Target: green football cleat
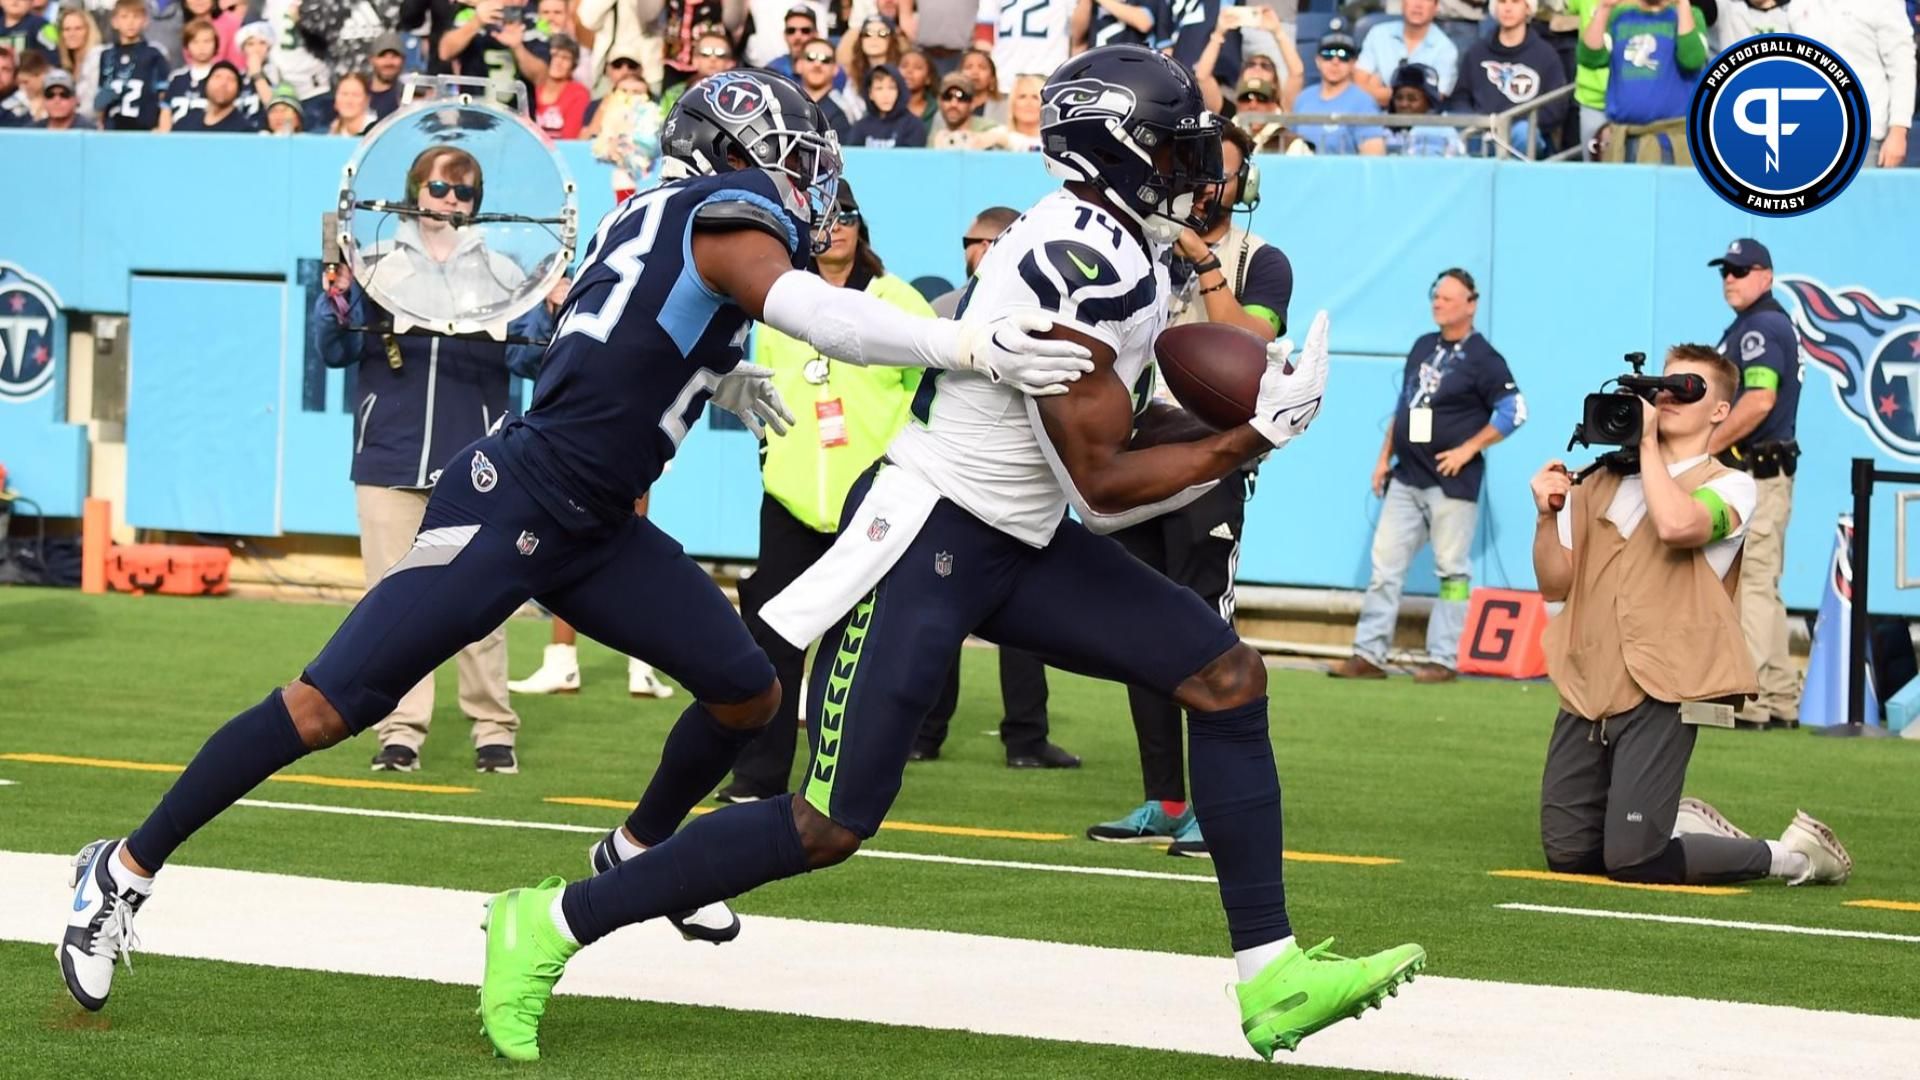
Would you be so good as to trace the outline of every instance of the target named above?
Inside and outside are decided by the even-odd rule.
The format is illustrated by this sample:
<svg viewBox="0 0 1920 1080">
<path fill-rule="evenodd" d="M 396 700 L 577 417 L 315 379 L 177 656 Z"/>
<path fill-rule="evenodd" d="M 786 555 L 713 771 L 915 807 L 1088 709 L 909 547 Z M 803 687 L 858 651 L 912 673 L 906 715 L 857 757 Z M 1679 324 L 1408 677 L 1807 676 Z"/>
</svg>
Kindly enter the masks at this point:
<svg viewBox="0 0 1920 1080">
<path fill-rule="evenodd" d="M 1293 1051 L 1303 1039 L 1343 1019 L 1359 1017 L 1367 1008 L 1377 1008 L 1425 966 L 1426 952 L 1420 945 L 1408 944 L 1366 957 L 1349 959 L 1328 952 L 1332 938 L 1307 950 L 1294 946 L 1269 963 L 1255 978 L 1234 987 L 1242 1011 L 1242 1030 L 1256 1051 L 1270 1062 L 1276 1048 Z"/>
<path fill-rule="evenodd" d="M 581 947 L 566 939 L 553 923 L 550 913 L 554 898 L 567 883 L 556 875 L 531 888 L 514 889 L 490 898 L 483 926 L 487 936 L 484 974 L 480 990 L 482 1029 L 498 1055 L 518 1062 L 539 1060 L 538 1025 L 567 960 Z"/>
</svg>

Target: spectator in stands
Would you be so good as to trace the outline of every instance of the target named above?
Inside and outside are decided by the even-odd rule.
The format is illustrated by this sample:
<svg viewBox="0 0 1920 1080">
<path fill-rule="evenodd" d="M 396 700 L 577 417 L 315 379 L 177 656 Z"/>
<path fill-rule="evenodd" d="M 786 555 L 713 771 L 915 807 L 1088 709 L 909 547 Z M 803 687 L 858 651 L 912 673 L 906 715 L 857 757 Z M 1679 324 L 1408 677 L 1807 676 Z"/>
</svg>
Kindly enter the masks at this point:
<svg viewBox="0 0 1920 1080">
<path fill-rule="evenodd" d="M 1445 683 L 1456 678 L 1457 653 L 1471 588 L 1469 559 L 1485 467 L 1483 451 L 1511 434 L 1526 418 L 1525 405 L 1505 360 L 1473 326 L 1478 294 L 1471 274 L 1455 267 L 1442 272 L 1430 289 L 1431 310 L 1439 331 L 1418 338 L 1406 360 L 1400 394 L 1372 476 L 1372 491 L 1383 498 L 1372 550 L 1372 573 L 1359 617 L 1353 655 L 1329 673 L 1338 678 L 1384 678 L 1404 578 L 1417 552 L 1431 541 L 1440 586 L 1427 627 L 1426 660 L 1413 672 L 1416 684 Z"/>
<path fill-rule="evenodd" d="M 975 112 L 993 125 L 1005 124 L 1010 117 L 1008 96 L 1001 90 L 997 63 L 991 52 L 978 48 L 968 50 L 959 63 L 959 71 L 969 79 L 975 92 Z"/>
<path fill-rule="evenodd" d="M 1574 59 L 1571 74 L 1575 87 L 1574 98 L 1578 113 L 1578 130 L 1583 156 L 1587 160 L 1598 160 L 1600 135 L 1606 124 L 1606 108 L 1608 77 L 1608 67 L 1590 67 L 1578 63 L 1579 43 L 1598 11 L 1598 0 L 1566 0 L 1570 14 L 1579 20 L 1573 48 Z M 1563 71 L 1566 66 L 1562 50 Z"/>
<path fill-rule="evenodd" d="M 1708 59 L 1703 17 L 1692 3 L 1663 0 L 1599 0 L 1595 15 L 1583 31 L 1577 56 L 1581 66 L 1609 68 L 1606 116 L 1614 128 L 1609 137 L 1608 160 L 1633 160 L 1647 153 L 1633 143 L 1650 136 L 1659 143 L 1658 161 L 1672 164 L 1678 147 L 1684 153 L 1684 123 L 1697 75 Z M 1646 132 L 1626 132 L 1626 126 L 1654 128 Z"/>
<path fill-rule="evenodd" d="M 1490 0 L 1439 0 L 1435 22 L 1436 27 L 1449 37 L 1459 52 L 1463 54 L 1468 47 L 1482 37 L 1481 27 L 1490 15 Z"/>
<path fill-rule="evenodd" d="M 1270 343 L 1285 330 L 1293 286 L 1292 265 L 1282 250 L 1232 222 L 1235 208 L 1253 209 L 1258 203 L 1258 168 L 1251 163 L 1252 142 L 1246 132 L 1230 124 L 1223 130 L 1222 165 L 1229 183 L 1195 203 L 1207 224 L 1202 231 L 1183 230 L 1175 246 L 1169 277 L 1176 282 L 1168 310 L 1170 326 L 1207 322 L 1236 326 Z M 1112 534 L 1131 554 L 1202 598 L 1231 624 L 1235 608 L 1235 574 L 1244 531 L 1245 505 L 1255 486 L 1254 464 L 1227 475 L 1215 488 L 1183 507 Z M 1170 700 L 1141 687 L 1128 687 L 1128 700 L 1140 758 L 1145 802 L 1123 818 L 1093 825 L 1085 834 L 1095 841 L 1168 843 L 1170 856 L 1207 857 L 1206 842 L 1185 797 L 1181 709 Z M 1138 446 L 1166 439 L 1172 398 L 1165 395 L 1137 421 Z"/>
<path fill-rule="evenodd" d="M 25 108 L 29 126 L 45 118 L 43 91 L 45 78 L 50 71 L 57 70 L 45 53 L 35 49 L 29 49 L 19 58 L 16 77 L 19 106 Z"/>
<path fill-rule="evenodd" d="M 1449 157 L 1466 155 L 1466 148 L 1458 130 L 1451 127 L 1396 125 L 1388 123 L 1385 148 L 1389 155 Z M 1392 81 L 1393 95 L 1389 112 L 1393 115 L 1428 115 L 1436 112 L 1440 100 L 1436 73 L 1425 64 L 1405 63 L 1395 73 Z"/>
<path fill-rule="evenodd" d="M 144 39 L 149 17 L 146 0 L 115 0 L 111 21 L 117 40 L 101 55 L 101 86 L 92 105 L 102 118 L 101 127 L 111 130 L 167 131 L 173 120 L 165 98 L 171 70 L 164 54 Z"/>
<path fill-rule="evenodd" d="M 1718 8 L 1710 28 L 1710 51 L 1715 55 L 1737 42 L 1758 34 L 1790 32 L 1794 30 L 1793 20 L 1803 8 L 1793 8 L 1790 14 L 1788 4 L 1779 0 L 1728 0 Z"/>
<path fill-rule="evenodd" d="M 903 54 L 898 67 L 902 76 L 904 105 L 908 113 L 920 121 L 925 128 L 937 112 L 937 103 L 934 91 L 934 71 L 931 63 L 920 50 L 909 50 Z"/>
<path fill-rule="evenodd" d="M 211 22 L 197 18 L 188 22 L 182 30 L 183 64 L 173 71 L 167 89 L 167 97 L 174 125 L 178 125 L 188 114 L 205 108 L 204 83 L 219 52 L 218 34 Z"/>
<path fill-rule="evenodd" d="M 1252 153 L 1284 152 L 1301 139 L 1278 122 L 1252 120 L 1253 115 L 1285 112 L 1288 104 L 1279 96 L 1288 92 L 1273 82 L 1270 75 L 1271 68 L 1256 70 L 1250 66 L 1235 92 L 1235 123 L 1248 133 Z"/>
<path fill-rule="evenodd" d="M 75 93 L 79 101 L 91 103 L 99 88 L 100 56 L 104 48 L 99 26 L 92 13 L 82 6 L 68 4 L 60 9 L 58 22 L 60 35 L 57 64 L 73 76 Z"/>
<path fill-rule="evenodd" d="M 793 53 L 787 32 L 787 15 L 792 11 L 807 10 L 809 25 L 816 27 L 825 13 L 825 6 L 807 2 L 797 3 L 793 0 L 748 0 L 748 31 L 741 54 L 747 66 L 771 69 L 782 57 L 791 60 Z"/>
<path fill-rule="evenodd" d="M 551 38 L 549 69 L 537 92 L 534 115 L 535 122 L 551 140 L 571 140 L 579 137 L 590 98 L 587 88 L 574 78 L 579 46 L 570 36 L 561 34 Z"/>
<path fill-rule="evenodd" d="M 991 131 L 995 125 L 974 113 L 975 93 L 972 82 L 966 75 L 956 71 L 942 77 L 938 102 L 938 114 L 931 123 L 926 145 L 941 149 L 970 148 L 976 135 Z"/>
<path fill-rule="evenodd" d="M 576 15 L 579 29 L 592 37 L 602 68 L 592 73 L 592 91 L 599 96 L 613 90 L 614 82 L 609 66 L 615 51 L 630 57 L 639 63 L 639 76 L 646 80 L 650 89 L 661 85 L 664 78 L 663 0 L 579 0 Z"/>
<path fill-rule="evenodd" d="M 242 93 L 242 108 L 258 108 L 264 128 L 264 113 L 267 103 L 271 101 L 280 80 L 270 58 L 272 50 L 272 28 L 264 20 L 245 24 L 236 35 L 235 44 L 242 58 L 237 66 L 242 70 L 245 83 Z"/>
<path fill-rule="evenodd" d="M 186 132 L 253 133 L 259 130 L 237 106 L 242 80 L 238 69 L 224 59 L 214 63 L 203 85 L 203 98 L 200 106 L 172 125 L 171 131 Z"/>
<path fill-rule="evenodd" d="M 746 0 L 665 0 L 665 72 L 661 86 L 670 87 L 691 80 L 696 74 L 694 51 L 702 36 L 710 32 L 719 32 L 732 44 L 744 27 L 746 16 Z"/>
<path fill-rule="evenodd" d="M 850 120 L 834 98 L 833 89 L 839 69 L 832 46 L 824 39 L 817 38 L 810 41 L 803 47 L 798 61 L 797 80 L 803 90 L 821 110 L 829 124 L 843 142 L 849 137 L 851 130 Z"/>
<path fill-rule="evenodd" d="M 392 316 L 355 281 L 335 276 L 308 317 L 316 348 L 327 367 L 357 369 L 353 467 L 365 578 L 370 588 L 407 553 L 420 526 L 438 472 L 428 471 L 483 434 L 508 409 L 509 373 L 535 377 L 541 350 L 536 346 L 392 331 Z M 382 294 L 406 297 L 411 282 L 423 293 L 480 292 L 475 301 L 489 304 L 520 283 L 517 263 L 487 249 L 477 230 L 425 215 L 405 217 L 395 228 L 393 242 L 368 255 L 374 280 L 393 283 Z M 477 771 L 517 773 L 514 745 L 519 721 L 508 700 L 505 631 L 501 626 L 458 654 L 461 711 L 472 721 Z M 418 154 L 404 178 L 408 201 L 420 210 L 443 214 L 472 214 L 482 201 L 485 180 L 477 159 L 460 148 L 440 144 Z M 376 770 L 415 771 L 432 716 L 434 677 L 430 675 L 402 696 L 392 713 L 376 726 L 380 748 L 371 763 Z M 510 326 L 510 333 L 527 340 L 546 340 L 553 329 L 545 305 L 538 304 Z M 476 460 L 473 484 L 479 487 L 482 467 Z M 469 482 L 464 462 L 458 480 Z"/>
<path fill-rule="evenodd" d="M 732 780 L 717 793 L 721 801 L 736 802 L 774 796 L 787 791 L 795 752 L 805 651 L 789 644 L 759 618 L 762 607 L 823 555 L 834 543 L 847 493 L 857 478 L 879 458 L 904 422 L 923 373 L 917 369 L 854 365 L 832 360 L 808 344 L 763 325 L 754 327 L 751 361 L 774 372 L 773 382 L 797 419 L 787 434 L 763 443 L 759 558 L 754 572 L 739 583 L 742 618 L 774 666 L 785 693 L 771 723 L 738 755 Z M 886 272 L 850 184 L 842 182 L 829 247 L 818 256 L 815 272 L 832 286 L 860 290 L 915 315 L 932 315 L 927 303 L 909 283 Z"/>
<path fill-rule="evenodd" d="M 1907 157 L 1909 130 L 1915 113 L 1916 71 L 1915 40 L 1916 14 L 1897 0 L 1871 0 L 1865 3 L 1848 0 L 1796 0 L 1791 16 L 1792 32 L 1813 38 L 1847 60 L 1867 97 L 1871 117 L 1870 146 L 1866 162 L 1884 167 L 1900 167 Z"/>
<path fill-rule="evenodd" d="M 978 5 L 967 0 L 912 0 L 913 20 L 908 35 L 931 61 L 937 76 L 943 76 L 956 70 L 964 54 L 970 48 L 976 29 Z"/>
<path fill-rule="evenodd" d="M 30 126 L 33 122 L 32 112 L 18 84 L 15 54 L 11 49 L 0 45 L 0 128 Z"/>
<path fill-rule="evenodd" d="M 896 68 L 883 65 L 871 69 L 866 76 L 867 91 L 865 115 L 853 124 L 846 145 L 878 148 L 895 147 L 922 147 L 926 144 L 927 126 L 907 109 L 902 85 L 903 80 Z"/>
<path fill-rule="evenodd" d="M 1144 4 L 1129 3 L 1125 0 L 1091 0 L 1092 5 L 1084 46 L 1090 48 L 1116 44 L 1152 45 L 1156 38 L 1156 14 L 1162 6 L 1152 0 Z"/>
<path fill-rule="evenodd" d="M 786 55 L 777 57 L 761 66 L 797 81 L 797 73 L 802 51 L 807 44 L 818 37 L 818 28 L 821 16 L 818 10 L 813 5 L 803 3 L 791 7 L 787 10 L 782 23 Z"/>
<path fill-rule="evenodd" d="M 52 62 L 58 61 L 59 29 L 35 11 L 33 0 L 0 0 L 0 45 L 9 48 L 15 55 L 17 63 L 23 61 L 30 52 L 38 52 Z"/>
<path fill-rule="evenodd" d="M 1354 79 L 1382 108 L 1389 104 L 1392 92 L 1390 78 L 1403 62 L 1425 63 L 1436 71 L 1442 96 L 1450 94 L 1457 79 L 1460 52 L 1452 40 L 1432 24 L 1438 6 L 1435 0 L 1402 0 L 1403 19 L 1380 23 L 1370 30 L 1361 50 Z"/>
<path fill-rule="evenodd" d="M 637 180 L 628 167 L 633 146 L 632 135 L 641 125 L 648 125 L 657 131 L 661 117 L 658 105 L 652 100 L 638 60 L 622 53 L 609 59 L 608 70 L 616 84 L 614 90 L 590 106 L 588 119 L 579 136 L 591 140 L 594 157 L 614 165 L 611 179 L 615 201 L 622 202 L 636 190 Z"/>
<path fill-rule="evenodd" d="M 713 74 L 733 69 L 737 66 L 732 47 L 724 34 L 715 29 L 702 34 L 693 51 L 694 68 L 691 79 L 669 87 L 661 97 L 660 108 L 663 113 L 670 113 L 674 105 L 687 89 Z"/>
<path fill-rule="evenodd" d="M 882 64 L 898 68 L 900 59 L 908 49 L 904 37 L 884 18 L 871 16 L 861 24 L 858 33 L 846 35 L 838 46 L 837 57 L 847 76 L 847 86 L 841 94 L 842 104 L 850 119 L 856 121 L 864 114 L 865 105 L 859 88 L 865 85 L 867 72 Z"/>
<path fill-rule="evenodd" d="M 183 20 L 182 39 L 182 60 L 186 59 L 185 38 L 185 26 L 196 21 L 204 21 L 214 27 L 217 43 L 214 59 L 220 59 L 230 41 L 230 37 L 221 33 L 217 20 L 220 13 L 215 0 L 181 0 L 180 7 Z"/>
<path fill-rule="evenodd" d="M 546 77 L 549 58 L 548 36 L 534 15 L 521 6 L 519 20 L 507 20 L 505 0 L 478 0 L 455 15 L 453 27 L 440 39 L 439 56 L 454 63 L 460 75 L 486 77 L 497 100 L 510 100 L 515 83 L 524 89 L 527 103 L 534 101 L 533 86 Z M 502 54 L 511 55 L 512 67 L 506 68 Z"/>
<path fill-rule="evenodd" d="M 370 76 L 368 84 L 371 111 L 377 117 L 383 118 L 398 110 L 401 98 L 400 80 L 404 72 L 406 53 L 404 40 L 398 32 L 388 31 L 375 40 L 370 65 Z"/>
<path fill-rule="evenodd" d="M 1207 67 L 1224 85 L 1234 85 L 1238 80 L 1242 64 L 1241 30 L 1260 27 L 1259 7 L 1233 5 L 1230 0 L 1165 0 L 1160 24 L 1156 26 L 1157 44 L 1177 61 L 1197 72 L 1202 69 L 1202 55 L 1213 48 L 1215 59 Z"/>
<path fill-rule="evenodd" d="M 249 16 L 249 0 L 220 0 L 216 12 L 212 19 L 219 34 L 221 45 L 220 58 L 225 59 L 239 68 L 244 64 L 244 58 L 238 48 L 236 40 L 238 32 Z"/>
<path fill-rule="evenodd" d="M 290 85 L 284 84 L 274 90 L 268 101 L 265 111 L 265 127 L 263 133 L 273 135 L 297 135 L 304 130 L 304 111 L 301 100 Z"/>
<path fill-rule="evenodd" d="M 1380 110 L 1373 97 L 1354 81 L 1354 61 L 1359 51 L 1343 19 L 1335 19 L 1318 44 L 1316 62 L 1321 80 L 1317 87 L 1309 87 L 1298 96 L 1291 106 L 1292 112 L 1306 114 L 1378 114 Z M 1356 154 L 1376 156 L 1385 154 L 1385 129 L 1376 125 L 1305 124 L 1295 132 L 1321 154 Z M 1414 0 L 1431 4 L 1433 0 Z"/>
<path fill-rule="evenodd" d="M 1035 74 L 1023 74 L 1015 80 L 1011 98 L 1010 122 L 977 135 L 972 142 L 975 149 L 1001 149 L 1019 151 L 1037 150 L 1041 147 L 1042 89 L 1046 81 L 1046 76 Z"/>
<path fill-rule="evenodd" d="M 337 79 L 334 96 L 335 118 L 329 129 L 329 134 L 352 136 L 356 137 L 365 133 L 377 120 L 371 110 L 371 91 L 365 75 L 349 73 Z"/>
<path fill-rule="evenodd" d="M 454 63 L 440 58 L 439 44 L 462 8 L 461 0 L 403 0 L 395 26 L 416 29 L 425 24 L 427 28 L 425 55 L 427 74 L 449 74 L 455 71 Z"/>
<path fill-rule="evenodd" d="M 550 39 L 563 34 L 573 39 L 577 53 L 573 78 L 590 87 L 594 62 L 593 51 L 582 38 L 580 27 L 573 10 L 574 0 L 539 0 L 537 11 L 539 19 L 545 24 Z"/>
<path fill-rule="evenodd" d="M 991 32 L 991 61 L 997 77 L 996 92 L 1001 95 L 1011 94 L 1015 79 L 1022 74 L 1050 75 L 1071 53 L 1076 42 L 1084 42 L 1091 15 L 1091 0 L 1024 0 L 1023 4 L 1010 1 L 998 4 L 997 22 L 981 25 L 982 32 Z M 1206 35 L 1203 31 L 1192 52 L 1196 56 Z M 988 114 L 988 118 L 1004 124 L 1007 117 Z M 983 13 L 991 13 L 996 4 L 983 4 Z M 1216 3 L 1220 0 L 1191 0 L 1196 3 Z M 974 74 L 963 61 L 963 71 Z"/>
<path fill-rule="evenodd" d="M 302 104 L 302 130 L 323 131 L 332 120 L 331 94 L 333 73 L 328 64 L 309 43 L 311 39 L 300 23 L 302 0 L 266 0 L 262 18 L 271 26 L 271 66 L 274 73 L 274 86 L 291 85 Z"/>
<path fill-rule="evenodd" d="M 1228 8 L 1228 12 L 1247 12 L 1246 16 L 1224 21 L 1216 26 L 1195 67 L 1196 80 L 1210 109 L 1219 112 L 1224 104 L 1223 85 L 1234 85 L 1230 79 L 1224 82 L 1219 57 L 1230 31 L 1228 22 L 1269 29 L 1285 56 L 1289 74 L 1284 81 L 1279 77 L 1274 59 L 1264 53 L 1247 53 L 1240 80 L 1254 79 L 1257 85 L 1264 83 L 1270 104 L 1266 111 L 1291 103 L 1304 87 L 1304 65 L 1290 35 L 1268 7 Z"/>
<path fill-rule="evenodd" d="M 1565 86 L 1565 73 L 1556 51 L 1532 26 L 1536 0 L 1494 0 L 1495 32 L 1470 44 L 1461 62 L 1461 76 L 1447 104 L 1447 112 L 1471 114 L 1499 114 Z M 1536 127 L 1523 118 L 1513 123 L 1511 145 L 1525 153 L 1530 129 L 1549 141 L 1561 128 L 1567 110 L 1564 100 L 1542 108 L 1535 114 L 1539 122 Z"/>
<path fill-rule="evenodd" d="M 93 130 L 95 124 L 77 109 L 77 94 L 73 77 L 64 70 L 56 68 L 47 74 L 43 91 L 45 106 L 45 117 L 33 126 L 49 130 Z"/>
</svg>

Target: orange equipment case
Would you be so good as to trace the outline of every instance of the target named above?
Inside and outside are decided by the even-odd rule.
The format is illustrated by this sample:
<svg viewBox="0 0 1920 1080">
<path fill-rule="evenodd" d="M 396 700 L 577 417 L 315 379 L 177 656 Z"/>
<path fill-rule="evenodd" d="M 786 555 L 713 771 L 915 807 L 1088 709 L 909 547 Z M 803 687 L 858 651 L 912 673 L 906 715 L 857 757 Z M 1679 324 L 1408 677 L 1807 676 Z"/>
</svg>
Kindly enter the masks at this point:
<svg viewBox="0 0 1920 1080">
<path fill-rule="evenodd" d="M 231 552 L 224 548 L 209 546 L 136 544 L 112 546 L 106 558 L 107 585 L 111 590 L 139 594 L 151 592 L 179 596 L 222 595 L 228 592 Z"/>
</svg>

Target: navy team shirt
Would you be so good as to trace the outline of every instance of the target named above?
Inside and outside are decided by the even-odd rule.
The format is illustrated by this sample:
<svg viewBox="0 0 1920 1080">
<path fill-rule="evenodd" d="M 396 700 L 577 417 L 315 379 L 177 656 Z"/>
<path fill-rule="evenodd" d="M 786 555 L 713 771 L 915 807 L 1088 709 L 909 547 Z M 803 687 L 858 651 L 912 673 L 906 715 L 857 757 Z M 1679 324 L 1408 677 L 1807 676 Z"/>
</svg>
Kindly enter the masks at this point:
<svg viewBox="0 0 1920 1080">
<path fill-rule="evenodd" d="M 739 363 L 750 318 L 727 297 L 711 291 L 693 266 L 691 247 L 696 212 L 739 202 L 766 212 L 782 224 L 794 268 L 805 269 L 812 255 L 806 228 L 786 206 L 793 193 L 787 182 L 759 169 L 675 181 L 633 196 L 602 221 L 565 303 L 535 384 L 531 408 L 501 431 L 504 461 L 557 520 L 574 531 L 594 532 L 631 517 L 633 502 L 651 487 L 701 414 L 719 379 Z"/>
<path fill-rule="evenodd" d="M 130 44 L 113 44 L 102 53 L 100 61 L 100 91 L 94 104 L 103 117 L 103 127 L 112 130 L 154 130 L 159 125 L 160 110 L 166 106 L 166 93 L 172 70 L 165 56 L 157 48 L 143 40 Z"/>
<path fill-rule="evenodd" d="M 1445 497 L 1477 501 L 1486 465 L 1483 453 L 1452 477 L 1441 477 L 1436 458 L 1440 452 L 1456 448 L 1490 424 L 1507 436 L 1525 420 L 1524 404 L 1505 359 L 1476 330 L 1459 342 L 1444 342 L 1438 330 L 1418 338 L 1406 360 L 1401 390 L 1393 421 L 1394 481 L 1422 488 L 1440 487 Z M 1410 413 L 1417 404 L 1433 409 L 1431 441 L 1420 445 L 1409 441 Z"/>
<path fill-rule="evenodd" d="M 1798 355 L 1798 338 L 1790 317 L 1774 297 L 1768 293 L 1738 314 L 1719 342 L 1718 351 L 1741 368 L 1741 395 L 1755 389 L 1772 389 L 1776 395 L 1775 403 L 1757 427 L 1739 443 L 1743 446 L 1795 439 L 1797 410 L 1802 380 Z"/>
<path fill-rule="evenodd" d="M 517 83 L 524 88 L 529 109 L 536 106 L 535 89 L 531 82 L 523 78 L 513 50 L 493 36 L 497 28 L 484 26 L 456 59 L 460 75 L 484 77 L 497 88 L 507 88 Z M 525 5 L 521 23 L 524 30 L 522 44 L 529 53 L 544 61 L 550 61 L 549 25 L 535 15 L 533 5 Z M 454 17 L 452 26 L 463 27 L 478 19 L 479 15 L 475 7 L 463 7 Z"/>
</svg>

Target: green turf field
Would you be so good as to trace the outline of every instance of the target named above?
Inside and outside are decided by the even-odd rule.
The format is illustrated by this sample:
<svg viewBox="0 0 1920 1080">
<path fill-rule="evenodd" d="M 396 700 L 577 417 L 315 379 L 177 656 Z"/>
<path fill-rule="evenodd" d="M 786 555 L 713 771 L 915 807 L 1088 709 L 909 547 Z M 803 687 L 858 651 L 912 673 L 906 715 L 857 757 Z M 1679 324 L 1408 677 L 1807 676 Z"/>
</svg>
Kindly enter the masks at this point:
<svg viewBox="0 0 1920 1080">
<path fill-rule="evenodd" d="M 1920 913 L 1843 907 L 1857 898 L 1920 902 L 1920 872 L 1902 810 L 1920 755 L 1914 744 L 1710 731 L 1702 735 L 1688 787 L 1758 836 L 1776 835 L 1799 806 L 1830 823 L 1855 857 L 1856 877 L 1843 889 L 1793 889 L 1758 881 L 1739 896 L 1691 896 L 1489 876 L 1490 870 L 1540 869 L 1536 791 L 1554 699 L 1548 686 L 1471 681 L 1439 687 L 1335 683 L 1316 672 L 1275 669 L 1270 688 L 1290 851 L 1400 859 L 1395 865 L 1289 862 L 1291 913 L 1305 941 L 1338 934 L 1343 949 L 1371 950 L 1411 939 L 1429 948 L 1431 974 L 1920 1017 L 1920 999 L 1907 992 L 1920 945 L 1498 911 L 1515 902 L 1920 935 Z M 11 753 L 181 764 L 214 727 L 299 671 L 343 615 L 337 606 L 0 591 L 0 780 L 0 850 L 59 854 L 136 825 L 171 781 L 169 774 L 4 760 Z M 92 1073 L 173 1059 L 183 1075 L 467 1075 L 490 1066 L 470 1015 L 471 989 L 250 967 L 152 956 L 136 960 L 141 989 L 97 1022 L 66 1004 L 45 947 L 0 944 L 0 1074 L 58 1075 L 84 1060 Z M 1069 835 L 1055 841 L 887 831 L 875 849 L 1050 864 L 1095 865 L 1206 875 L 1211 865 L 1079 838 L 1087 824 L 1124 813 L 1140 798 L 1137 760 L 1121 688 L 1052 672 L 1054 738 L 1088 760 L 1078 772 L 1011 772 L 1002 765 L 993 651 L 966 651 L 963 702 L 944 758 L 912 766 L 893 818 L 906 822 Z M 1224 956 L 1225 928 L 1212 885 L 857 858 L 836 870 L 774 885 L 737 901 L 740 912 Z M 765 1018 L 708 1009 L 569 999 L 552 1014 L 572 1041 L 564 1075 L 634 1075 L 614 1027 L 645 1027 L 650 1076 L 774 1075 L 810 1047 L 852 1048 L 863 1069 L 835 1075 L 1240 1075 L 1242 1067 L 1215 1059 L 778 1017 L 779 1045 L 765 1045 Z M 584 692 L 576 697 L 520 699 L 522 775 L 477 778 L 448 670 L 422 772 L 397 780 L 478 788 L 463 795 L 264 784 L 257 799 L 605 827 L 622 812 L 543 801 L 557 796 L 633 800 L 649 775 L 664 734 L 686 700 L 630 701 L 619 656 L 583 642 Z M 241 808 L 202 832 L 176 858 L 182 864 L 483 891 L 582 871 L 583 836 Z M 366 738 L 294 765 L 292 773 L 364 779 L 374 746 Z M 547 625 L 519 619 L 510 628 L 515 675 L 536 665 Z M 276 1061 L 220 1033 L 276 1028 Z M 350 1030 L 335 1031 L 312 1017 L 351 1017 Z"/>
</svg>

